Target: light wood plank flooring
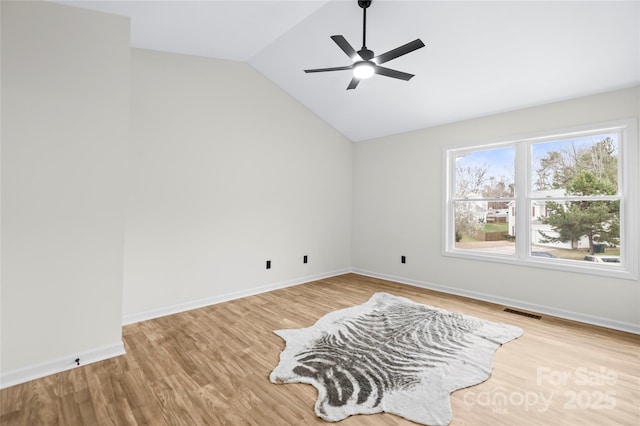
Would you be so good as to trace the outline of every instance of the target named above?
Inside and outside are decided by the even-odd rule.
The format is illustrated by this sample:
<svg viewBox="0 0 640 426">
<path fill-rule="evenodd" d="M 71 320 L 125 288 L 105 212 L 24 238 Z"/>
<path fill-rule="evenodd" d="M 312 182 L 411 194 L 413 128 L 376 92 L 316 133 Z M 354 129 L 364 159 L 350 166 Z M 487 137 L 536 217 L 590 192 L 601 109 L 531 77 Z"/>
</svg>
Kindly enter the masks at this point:
<svg viewBox="0 0 640 426">
<path fill-rule="evenodd" d="M 126 355 L 8 388 L 0 391 L 1 425 L 327 425 L 312 413 L 317 391 L 311 386 L 300 384 L 274 385 L 268 378 L 285 343 L 271 331 L 278 329 L 308 327 L 327 312 L 365 302 L 375 292 L 384 291 L 430 305 L 491 320 L 513 324 L 525 329 L 524 336 L 497 349 L 491 378 L 479 385 L 452 393 L 453 425 L 640 425 L 640 336 L 545 316 L 538 320 L 503 312 L 500 306 L 353 274 L 344 275 L 126 326 L 122 329 Z M 408 425 L 415 424 L 389 413 L 351 417 L 339 423 L 344 426 L 363 425 Z"/>
</svg>

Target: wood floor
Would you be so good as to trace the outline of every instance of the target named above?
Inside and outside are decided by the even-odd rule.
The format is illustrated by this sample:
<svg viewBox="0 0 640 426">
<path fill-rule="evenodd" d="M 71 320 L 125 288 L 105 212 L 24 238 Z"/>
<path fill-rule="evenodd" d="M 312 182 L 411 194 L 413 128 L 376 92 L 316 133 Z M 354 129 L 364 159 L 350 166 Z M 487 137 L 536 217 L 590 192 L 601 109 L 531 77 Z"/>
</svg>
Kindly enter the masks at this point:
<svg viewBox="0 0 640 426">
<path fill-rule="evenodd" d="M 126 355 L 1 390 L 1 425 L 327 425 L 313 413 L 316 391 L 311 385 L 296 384 L 274 385 L 267 380 L 285 343 L 271 331 L 278 329 L 308 327 L 327 312 L 365 302 L 375 292 L 384 291 L 430 305 L 491 320 L 513 324 L 524 329 L 524 336 L 497 349 L 491 378 L 482 384 L 454 392 L 451 396 L 453 415 L 452 426 L 471 425 L 640 425 L 640 336 L 544 316 L 539 320 L 504 312 L 502 306 L 495 305 L 353 274 L 344 275 L 126 326 L 122 329 Z M 391 414 L 352 416 L 338 424 L 346 426 L 363 425 L 411 425 L 415 424 Z"/>
</svg>

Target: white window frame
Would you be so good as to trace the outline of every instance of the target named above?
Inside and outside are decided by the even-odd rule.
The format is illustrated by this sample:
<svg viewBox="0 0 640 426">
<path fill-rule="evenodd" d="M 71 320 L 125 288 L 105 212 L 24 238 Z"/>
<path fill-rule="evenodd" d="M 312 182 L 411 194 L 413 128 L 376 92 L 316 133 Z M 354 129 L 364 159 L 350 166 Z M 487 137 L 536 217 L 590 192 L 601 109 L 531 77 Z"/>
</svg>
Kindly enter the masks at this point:
<svg viewBox="0 0 640 426">
<path fill-rule="evenodd" d="M 445 174 L 443 193 L 444 197 L 442 248 L 442 255 L 461 258 L 504 263 L 634 280 L 638 280 L 638 208 L 640 195 L 638 185 L 638 123 L 636 118 L 621 120 L 533 134 L 471 146 L 445 147 L 443 151 Z M 531 214 L 516 214 L 516 255 L 505 255 L 476 251 L 469 249 L 456 249 L 455 244 L 454 195 L 455 187 L 455 158 L 459 153 L 513 146 L 516 152 L 515 177 L 515 204 L 518 211 L 526 211 L 531 208 L 531 201 L 537 199 L 531 195 L 531 146 L 535 143 L 609 132 L 620 132 L 618 151 L 619 172 L 618 183 L 620 202 L 620 234 L 621 262 L 618 266 L 604 263 L 570 261 L 565 259 L 541 258 L 530 255 L 531 247 Z"/>
</svg>

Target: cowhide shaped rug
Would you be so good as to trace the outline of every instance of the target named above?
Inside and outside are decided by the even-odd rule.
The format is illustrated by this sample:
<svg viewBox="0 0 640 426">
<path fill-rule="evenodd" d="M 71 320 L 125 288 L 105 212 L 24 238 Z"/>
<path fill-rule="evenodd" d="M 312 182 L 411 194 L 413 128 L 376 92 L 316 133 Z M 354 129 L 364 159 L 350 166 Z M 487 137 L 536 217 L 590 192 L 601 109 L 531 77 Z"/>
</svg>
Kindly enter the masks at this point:
<svg viewBox="0 0 640 426">
<path fill-rule="evenodd" d="M 311 328 L 276 330 L 276 334 L 285 340 L 286 346 L 280 356 L 280 362 L 270 375 L 271 383 L 307 383 L 317 388 L 319 395 L 314 409 L 318 416 L 328 421 L 338 421 L 355 414 L 391 413 L 424 425 L 448 425 L 451 420 L 450 392 L 486 381 L 491 374 L 493 355 L 499 346 L 522 335 L 523 331 L 515 326 L 491 322 L 418 303 L 385 293 L 376 293 L 364 304 L 332 312 L 319 319 Z"/>
</svg>

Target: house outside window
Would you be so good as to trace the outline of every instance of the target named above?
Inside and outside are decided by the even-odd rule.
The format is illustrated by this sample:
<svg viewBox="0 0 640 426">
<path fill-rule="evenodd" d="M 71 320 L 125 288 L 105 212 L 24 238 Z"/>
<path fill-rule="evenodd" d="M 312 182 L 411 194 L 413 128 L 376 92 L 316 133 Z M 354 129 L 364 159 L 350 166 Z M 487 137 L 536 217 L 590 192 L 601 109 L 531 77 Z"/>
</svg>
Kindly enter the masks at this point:
<svg viewBox="0 0 640 426">
<path fill-rule="evenodd" d="M 446 149 L 445 156 L 447 175 L 445 193 L 446 209 L 443 240 L 443 255 L 498 261 L 633 279 L 638 276 L 637 208 L 638 204 L 637 123 L 634 119 L 617 122 L 555 132 L 523 139 L 464 148 Z M 529 213 L 516 215 L 517 211 Z"/>
</svg>

